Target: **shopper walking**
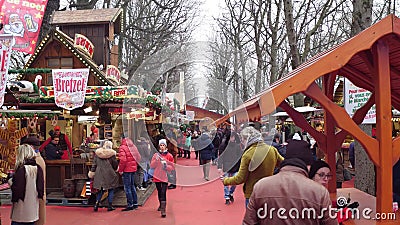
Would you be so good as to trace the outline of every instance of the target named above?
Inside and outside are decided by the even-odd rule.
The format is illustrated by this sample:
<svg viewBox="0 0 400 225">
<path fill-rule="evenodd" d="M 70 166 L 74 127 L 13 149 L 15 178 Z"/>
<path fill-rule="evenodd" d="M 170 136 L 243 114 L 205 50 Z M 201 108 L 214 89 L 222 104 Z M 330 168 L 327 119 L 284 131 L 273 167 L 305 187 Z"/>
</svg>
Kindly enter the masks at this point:
<svg viewBox="0 0 400 225">
<path fill-rule="evenodd" d="M 155 153 L 152 158 L 150 168 L 154 168 L 153 181 L 156 185 L 157 193 L 158 191 L 158 196 L 159 204 L 158 211 L 161 211 L 161 216 L 166 218 L 166 202 L 167 200 L 166 195 L 168 184 L 167 172 L 174 170 L 173 156 L 168 152 L 167 147 L 167 143 L 166 139 L 159 139 L 159 153 Z"/>
<path fill-rule="evenodd" d="M 103 147 L 99 148 L 95 151 L 95 155 L 91 169 L 88 174 L 89 178 L 94 178 L 93 184 L 93 188 L 97 189 L 99 190 L 97 194 L 96 202 L 94 207 L 94 211 L 98 211 L 98 208 L 102 197 L 105 191 L 108 191 L 108 207 L 107 211 L 112 211 L 116 209 L 112 205 L 114 193 L 114 188 L 118 187 L 119 180 L 119 176 L 116 172 L 118 164 L 116 157 L 116 151 L 112 149 L 112 141 L 104 141 Z"/>
<path fill-rule="evenodd" d="M 241 136 L 245 146 L 240 165 L 238 173 L 235 176 L 226 178 L 222 177 L 223 183 L 225 185 L 238 185 L 244 183 L 243 187 L 243 191 L 246 199 L 245 203 L 247 207 L 247 205 L 252 192 L 254 184 L 261 179 L 265 177 L 272 176 L 274 171 L 275 167 L 279 166 L 280 162 L 284 159 L 274 147 L 266 144 L 262 138 L 261 133 L 253 127 L 245 127 L 241 132 Z"/>
<path fill-rule="evenodd" d="M 203 170 L 203 178 L 207 181 L 209 181 L 209 173 L 212 159 L 213 159 L 214 150 L 214 146 L 210 138 L 207 133 L 202 133 L 202 135 L 197 139 L 197 143 L 195 145 L 196 151 L 199 151 L 200 162 L 200 166 L 202 166 Z"/>
<path fill-rule="evenodd" d="M 223 172 L 225 177 L 230 177 L 235 176 L 239 169 L 240 165 L 240 160 L 242 152 L 240 145 L 240 139 L 237 133 L 233 132 L 227 134 L 223 139 L 220 145 L 219 150 L 220 150 L 218 162 L 218 167 L 219 171 Z M 230 185 L 232 186 L 226 185 L 228 186 L 224 186 L 224 194 L 225 204 L 229 205 L 229 204 L 234 202 L 234 197 L 233 195 L 237 185 Z"/>
</svg>

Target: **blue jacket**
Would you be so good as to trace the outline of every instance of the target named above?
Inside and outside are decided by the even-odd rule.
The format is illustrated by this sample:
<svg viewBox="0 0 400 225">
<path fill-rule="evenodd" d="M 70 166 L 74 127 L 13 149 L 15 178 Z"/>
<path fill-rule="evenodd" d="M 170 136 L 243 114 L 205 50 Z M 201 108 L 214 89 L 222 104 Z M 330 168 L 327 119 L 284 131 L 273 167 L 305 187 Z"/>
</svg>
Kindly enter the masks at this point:
<svg viewBox="0 0 400 225">
<path fill-rule="evenodd" d="M 200 159 L 203 160 L 211 160 L 213 155 L 214 145 L 213 145 L 211 140 L 208 136 L 207 134 L 202 134 L 197 140 L 196 147 L 197 145 L 197 151 L 200 151 Z"/>
</svg>

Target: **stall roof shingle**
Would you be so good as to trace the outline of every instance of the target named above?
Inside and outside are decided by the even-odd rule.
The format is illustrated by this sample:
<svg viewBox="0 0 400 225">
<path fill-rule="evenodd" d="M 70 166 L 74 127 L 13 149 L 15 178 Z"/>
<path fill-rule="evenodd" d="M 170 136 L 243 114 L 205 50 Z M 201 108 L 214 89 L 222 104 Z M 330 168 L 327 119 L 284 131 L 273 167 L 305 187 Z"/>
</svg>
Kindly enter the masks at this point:
<svg viewBox="0 0 400 225">
<path fill-rule="evenodd" d="M 49 24 L 58 25 L 74 24 L 105 23 L 114 22 L 118 17 L 123 10 L 119 8 L 106 8 L 108 9 L 85 10 L 62 11 L 56 11 L 52 14 L 52 18 Z"/>
</svg>

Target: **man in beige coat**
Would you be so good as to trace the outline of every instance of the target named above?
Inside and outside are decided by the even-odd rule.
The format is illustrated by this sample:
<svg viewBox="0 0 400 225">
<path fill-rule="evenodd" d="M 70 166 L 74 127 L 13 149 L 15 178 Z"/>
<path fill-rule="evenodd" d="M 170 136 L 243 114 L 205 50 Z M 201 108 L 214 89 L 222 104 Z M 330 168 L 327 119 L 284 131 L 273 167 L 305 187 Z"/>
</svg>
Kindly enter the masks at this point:
<svg viewBox="0 0 400 225">
<path fill-rule="evenodd" d="M 255 184 L 243 221 L 243 225 L 265 225 L 269 224 L 278 225 L 337 225 L 336 214 L 335 210 L 331 206 L 331 202 L 329 194 L 326 188 L 308 178 L 308 171 L 307 166 L 308 162 L 311 157 L 311 152 L 308 143 L 301 140 L 292 140 L 287 146 L 287 152 L 285 160 L 281 163 L 279 173 L 273 176 L 267 177 L 260 180 Z"/>
<path fill-rule="evenodd" d="M 36 135 L 31 135 L 31 134 L 26 137 L 26 138 L 22 140 L 22 144 L 28 144 L 32 146 L 35 149 L 36 153 L 36 163 L 42 168 L 44 179 L 44 194 L 43 199 L 39 199 L 39 220 L 35 222 L 35 225 L 41 225 L 45 224 L 46 216 L 46 167 L 45 162 L 40 153 L 38 149 L 40 146 L 40 141 L 37 137 Z"/>
</svg>

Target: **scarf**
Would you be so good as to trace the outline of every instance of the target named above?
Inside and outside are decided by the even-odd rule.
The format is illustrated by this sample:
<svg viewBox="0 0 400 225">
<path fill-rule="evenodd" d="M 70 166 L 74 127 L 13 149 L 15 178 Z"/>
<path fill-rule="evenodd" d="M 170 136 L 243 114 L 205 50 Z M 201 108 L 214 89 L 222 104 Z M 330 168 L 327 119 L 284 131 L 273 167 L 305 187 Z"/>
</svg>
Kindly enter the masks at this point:
<svg viewBox="0 0 400 225">
<path fill-rule="evenodd" d="M 252 144 L 260 142 L 264 142 L 261 136 L 262 135 L 258 136 L 259 135 L 255 136 L 249 137 L 247 142 L 246 145 L 245 149 L 247 150 Z"/>
</svg>

